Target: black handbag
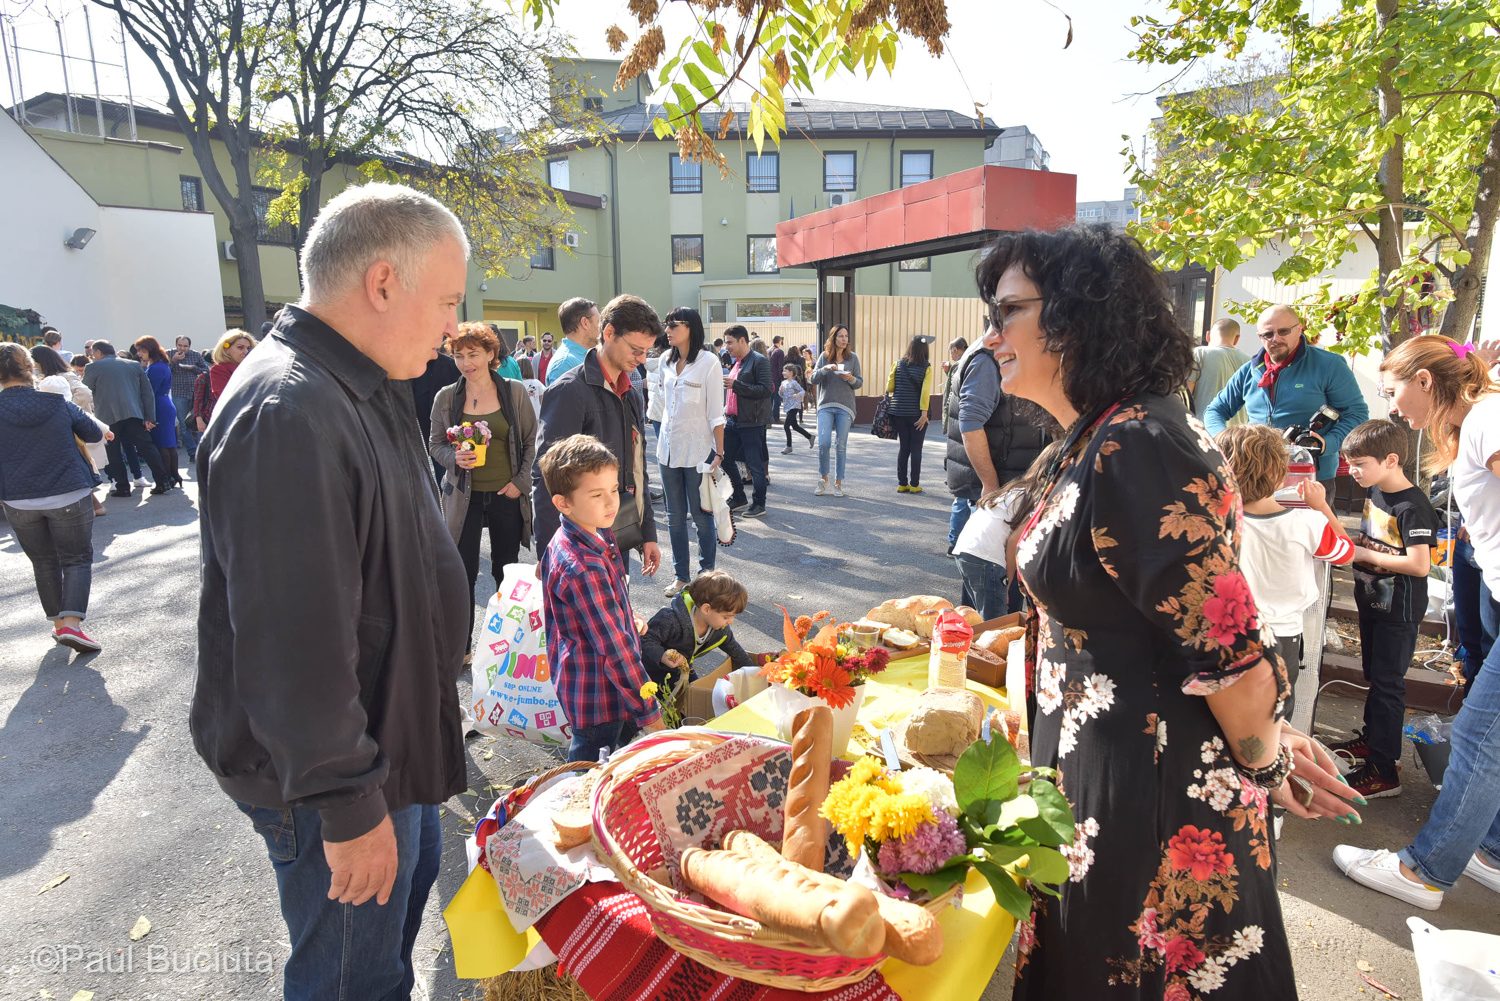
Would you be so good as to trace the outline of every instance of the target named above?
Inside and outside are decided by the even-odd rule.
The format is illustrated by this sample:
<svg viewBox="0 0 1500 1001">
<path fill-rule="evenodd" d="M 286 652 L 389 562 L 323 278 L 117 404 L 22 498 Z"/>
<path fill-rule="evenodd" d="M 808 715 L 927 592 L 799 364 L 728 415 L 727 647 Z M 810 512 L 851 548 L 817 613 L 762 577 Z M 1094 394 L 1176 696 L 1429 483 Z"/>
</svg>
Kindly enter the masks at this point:
<svg viewBox="0 0 1500 1001">
<path fill-rule="evenodd" d="M 890 412 L 891 402 L 891 397 L 888 393 L 878 401 L 871 426 L 871 432 L 875 437 L 888 440 L 892 440 L 898 437 Z"/>
</svg>

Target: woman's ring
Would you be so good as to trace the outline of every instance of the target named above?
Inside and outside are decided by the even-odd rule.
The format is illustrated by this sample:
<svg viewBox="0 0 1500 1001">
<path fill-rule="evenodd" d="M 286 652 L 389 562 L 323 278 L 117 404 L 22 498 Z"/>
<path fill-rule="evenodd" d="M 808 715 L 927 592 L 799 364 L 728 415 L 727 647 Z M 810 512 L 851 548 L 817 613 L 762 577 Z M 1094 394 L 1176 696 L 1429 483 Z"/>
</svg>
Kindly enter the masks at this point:
<svg viewBox="0 0 1500 1001">
<path fill-rule="evenodd" d="M 1303 807 L 1307 809 L 1311 808 L 1315 795 L 1315 788 L 1308 782 L 1292 774 L 1289 779 L 1293 785 L 1293 797 Z"/>
</svg>

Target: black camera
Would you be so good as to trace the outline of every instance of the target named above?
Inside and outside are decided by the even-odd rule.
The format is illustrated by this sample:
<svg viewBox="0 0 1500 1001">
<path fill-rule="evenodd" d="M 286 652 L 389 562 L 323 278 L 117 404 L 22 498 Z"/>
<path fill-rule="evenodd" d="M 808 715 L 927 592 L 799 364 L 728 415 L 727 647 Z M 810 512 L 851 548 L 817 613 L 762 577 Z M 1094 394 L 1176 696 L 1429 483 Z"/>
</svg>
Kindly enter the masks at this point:
<svg viewBox="0 0 1500 1001">
<path fill-rule="evenodd" d="M 1323 442 L 1313 434 L 1320 434 L 1340 418 L 1340 412 L 1325 404 L 1319 408 L 1306 426 L 1294 424 L 1283 429 L 1284 440 L 1294 445 L 1308 449 L 1315 456 L 1323 454 Z"/>
</svg>

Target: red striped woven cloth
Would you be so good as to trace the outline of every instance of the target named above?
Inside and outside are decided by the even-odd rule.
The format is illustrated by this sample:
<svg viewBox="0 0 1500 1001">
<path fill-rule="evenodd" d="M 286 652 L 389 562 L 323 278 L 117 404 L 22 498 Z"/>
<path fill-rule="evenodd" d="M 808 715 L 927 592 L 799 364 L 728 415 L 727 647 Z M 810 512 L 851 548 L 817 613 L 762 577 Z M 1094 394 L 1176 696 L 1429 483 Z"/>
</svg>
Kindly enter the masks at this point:
<svg viewBox="0 0 1500 1001">
<path fill-rule="evenodd" d="M 827 992 L 807 993 L 767 987 L 721 974 L 685 957 L 654 936 L 645 905 L 618 882 L 594 882 L 572 893 L 537 923 L 537 931 L 559 958 L 559 968 L 568 973 L 594 1001 L 902 1001 L 877 972 L 853 985 Z"/>
</svg>

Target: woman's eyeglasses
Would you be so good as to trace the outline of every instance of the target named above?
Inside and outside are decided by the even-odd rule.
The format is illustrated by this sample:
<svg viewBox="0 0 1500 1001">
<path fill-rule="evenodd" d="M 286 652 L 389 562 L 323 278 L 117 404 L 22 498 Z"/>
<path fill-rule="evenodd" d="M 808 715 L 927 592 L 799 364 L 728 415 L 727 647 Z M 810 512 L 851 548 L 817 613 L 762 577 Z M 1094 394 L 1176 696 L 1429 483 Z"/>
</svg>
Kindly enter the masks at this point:
<svg viewBox="0 0 1500 1001">
<path fill-rule="evenodd" d="M 1043 302 L 1043 297 L 1039 296 L 1034 297 L 1012 298 L 988 302 L 988 316 L 991 327 L 997 330 L 1004 330 L 1016 316 L 1023 312 L 1026 304 Z"/>
</svg>

